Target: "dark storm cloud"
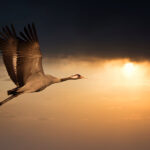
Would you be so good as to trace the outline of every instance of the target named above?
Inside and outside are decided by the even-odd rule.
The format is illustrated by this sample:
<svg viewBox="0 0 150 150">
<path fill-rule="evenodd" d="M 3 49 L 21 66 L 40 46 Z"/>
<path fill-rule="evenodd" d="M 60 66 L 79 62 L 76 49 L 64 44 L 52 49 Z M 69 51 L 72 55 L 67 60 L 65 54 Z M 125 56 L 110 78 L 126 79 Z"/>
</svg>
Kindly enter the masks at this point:
<svg viewBox="0 0 150 150">
<path fill-rule="evenodd" d="M 136 60 L 146 59 L 150 59 L 150 48 L 149 44 L 150 38 L 150 14 L 149 3 L 122 3 L 116 3 L 109 1 L 102 2 L 96 1 L 57 1 L 15 1 L 11 2 L 5 1 L 0 11 L 1 15 L 1 25 L 13 23 L 15 24 L 17 29 L 22 30 L 24 25 L 34 21 L 36 24 L 40 41 L 41 48 L 44 55 L 48 54 L 52 56 L 66 56 L 68 55 L 89 57 L 94 56 L 102 58 L 125 58 L 127 57 Z"/>
</svg>

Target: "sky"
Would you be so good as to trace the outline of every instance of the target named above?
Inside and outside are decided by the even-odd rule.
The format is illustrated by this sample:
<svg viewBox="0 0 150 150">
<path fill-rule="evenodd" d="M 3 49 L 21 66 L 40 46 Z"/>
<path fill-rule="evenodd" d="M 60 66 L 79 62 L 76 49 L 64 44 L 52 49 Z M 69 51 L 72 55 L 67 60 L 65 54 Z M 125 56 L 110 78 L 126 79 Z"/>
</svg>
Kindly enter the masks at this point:
<svg viewBox="0 0 150 150">
<path fill-rule="evenodd" d="M 0 107 L 0 146 L 2 150 L 24 150 L 28 149 L 37 150 L 115 150 L 150 150 L 150 103 L 149 99 L 150 95 L 150 48 L 149 44 L 150 36 L 150 14 L 149 3 L 139 2 L 133 3 L 123 2 L 117 3 L 110 1 L 101 2 L 93 0 L 91 1 L 57 1 L 27 1 L 6 1 L 2 1 L 0 10 L 1 18 L 0 27 L 14 23 L 17 32 L 22 31 L 25 25 L 34 22 L 36 26 L 43 57 L 43 67 L 46 74 L 50 74 L 59 78 L 69 76 L 78 73 L 86 77 L 85 79 L 60 83 L 55 84 L 38 93 L 29 93 L 21 95 L 13 100 Z M 16 87 L 9 78 L 0 55 L 0 101 L 8 97 L 6 91 Z"/>
<path fill-rule="evenodd" d="M 47 55 L 48 54 L 56 57 L 60 56 L 63 57 L 72 55 L 76 57 L 83 56 L 89 57 L 90 56 L 109 59 L 114 58 L 129 58 L 134 60 L 138 60 L 149 59 L 150 55 L 149 50 L 150 28 L 149 30 L 150 23 L 149 19 L 150 15 L 149 3 L 141 2 L 120 2 L 120 3 L 109 1 L 83 1 L 58 1 L 60 0 L 52 1 L 9 1 L 5 0 L 7 1 L 3 1 L 2 6 L 0 11 L 1 15 L 1 26 L 5 25 L 14 24 L 18 32 L 23 30 L 23 27 L 29 23 L 35 22 L 39 37 L 41 47 L 43 54 Z"/>
<path fill-rule="evenodd" d="M 134 63 L 134 70 L 130 71 L 126 70 L 129 65 L 128 60 L 114 60 L 103 62 L 98 60 L 95 65 L 94 65 L 85 61 L 76 61 L 65 59 L 60 60 L 53 64 L 49 58 L 43 61 L 45 72 L 49 73 L 58 77 L 67 76 L 78 72 L 88 78 L 75 81 L 69 81 L 55 84 L 38 93 L 28 93 L 20 96 L 0 107 L 0 141 L 1 149 L 6 150 L 12 149 L 17 150 L 27 150 L 25 149 L 40 150 L 42 149 L 47 150 L 51 149 L 54 150 L 100 150 L 98 149 L 107 150 L 149 150 L 150 146 L 149 142 L 150 132 L 149 128 L 150 124 L 150 103 L 149 99 L 150 95 L 150 63 L 146 62 Z M 0 99 L 2 100 L 7 97 L 6 91 L 15 87 L 8 77 L 4 65 L 1 65 L 0 90 Z"/>
</svg>

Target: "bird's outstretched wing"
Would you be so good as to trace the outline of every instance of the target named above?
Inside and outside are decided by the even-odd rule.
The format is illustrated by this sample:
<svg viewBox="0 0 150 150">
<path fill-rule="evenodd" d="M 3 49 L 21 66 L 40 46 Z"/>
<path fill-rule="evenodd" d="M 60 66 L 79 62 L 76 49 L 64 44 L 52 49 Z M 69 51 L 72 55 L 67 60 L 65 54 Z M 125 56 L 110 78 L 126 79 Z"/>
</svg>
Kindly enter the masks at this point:
<svg viewBox="0 0 150 150">
<path fill-rule="evenodd" d="M 36 31 L 35 26 L 34 24 L 30 25 L 26 26 L 28 27 L 24 27 L 24 32 L 20 32 L 20 34 L 21 38 L 19 38 L 19 42 L 17 52 L 17 77 L 19 85 L 19 86 L 23 86 L 26 82 L 28 78 L 29 77 L 34 74 L 38 72 L 39 72 L 43 73 L 42 62 L 42 55 L 40 51 L 40 48 Z"/>
<path fill-rule="evenodd" d="M 18 42 L 15 30 L 13 26 L 12 24 L 10 29 L 8 26 L 6 26 L 2 28 L 2 32 L 0 32 L 0 50 L 2 50 L 2 54 L 4 63 L 6 67 L 6 69 L 12 81 L 17 85 L 18 85 L 17 77 L 16 64 L 17 52 L 17 48 Z"/>
</svg>

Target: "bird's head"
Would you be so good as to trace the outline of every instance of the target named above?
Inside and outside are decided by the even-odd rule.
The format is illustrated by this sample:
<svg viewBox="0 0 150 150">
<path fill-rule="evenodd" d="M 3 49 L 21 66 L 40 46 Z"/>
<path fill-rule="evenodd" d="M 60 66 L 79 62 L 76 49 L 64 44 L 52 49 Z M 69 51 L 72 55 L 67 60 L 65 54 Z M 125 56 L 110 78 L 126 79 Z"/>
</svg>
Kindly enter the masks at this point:
<svg viewBox="0 0 150 150">
<path fill-rule="evenodd" d="M 84 77 L 83 76 L 79 74 L 75 74 L 75 75 L 70 76 L 70 79 L 75 80 L 79 79 L 83 79 Z"/>
</svg>

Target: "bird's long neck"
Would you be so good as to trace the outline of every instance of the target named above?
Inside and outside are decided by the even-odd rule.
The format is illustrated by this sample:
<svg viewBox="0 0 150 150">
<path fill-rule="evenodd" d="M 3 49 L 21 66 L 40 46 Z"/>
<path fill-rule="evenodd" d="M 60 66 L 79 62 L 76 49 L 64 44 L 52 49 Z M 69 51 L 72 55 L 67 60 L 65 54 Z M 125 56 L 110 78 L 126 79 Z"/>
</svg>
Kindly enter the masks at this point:
<svg viewBox="0 0 150 150">
<path fill-rule="evenodd" d="M 50 75 L 47 75 L 50 82 L 50 84 L 52 84 L 62 82 L 69 80 L 74 80 L 81 79 L 81 75 L 75 74 L 77 75 L 68 76 L 70 77 L 58 78 L 54 77 Z"/>
<path fill-rule="evenodd" d="M 71 76 L 63 78 L 58 78 L 51 75 L 46 75 L 48 78 L 49 83 L 52 84 L 62 82 L 69 80 L 76 80 L 71 77 Z"/>
<path fill-rule="evenodd" d="M 60 82 L 63 82 L 69 80 L 75 80 L 73 78 L 69 77 L 64 77 L 66 78 L 62 78 L 61 77 Z"/>
</svg>

